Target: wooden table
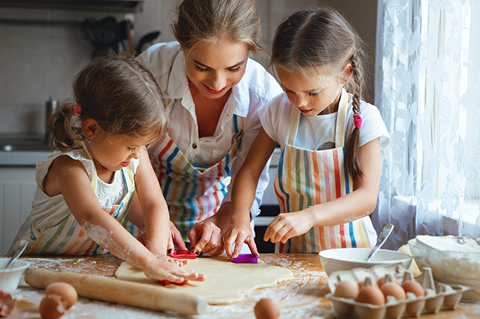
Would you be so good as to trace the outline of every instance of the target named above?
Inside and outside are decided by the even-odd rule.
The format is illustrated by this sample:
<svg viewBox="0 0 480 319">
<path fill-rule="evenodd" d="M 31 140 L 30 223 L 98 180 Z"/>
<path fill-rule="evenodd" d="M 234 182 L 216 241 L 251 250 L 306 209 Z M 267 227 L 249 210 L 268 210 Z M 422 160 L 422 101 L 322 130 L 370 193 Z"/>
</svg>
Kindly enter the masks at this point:
<svg viewBox="0 0 480 319">
<path fill-rule="evenodd" d="M 221 306 L 209 306 L 206 313 L 192 318 L 211 319 L 220 318 L 237 319 L 254 319 L 253 307 L 259 299 L 269 297 L 280 301 L 282 308 L 281 318 L 335 318 L 335 314 L 331 306 L 331 302 L 324 297 L 329 291 L 327 284 L 327 276 L 323 270 L 317 254 L 262 254 L 261 259 L 267 264 L 285 267 L 292 271 L 296 280 L 283 283 L 270 288 L 259 289 L 245 293 L 245 299 L 240 303 Z M 60 256 L 27 256 L 21 258 L 31 263 L 30 268 L 46 268 L 50 270 L 74 272 L 98 276 L 113 277 L 116 270 L 123 261 L 111 255 L 103 256 L 64 257 Z M 144 319 L 153 318 L 185 318 L 173 313 L 157 312 L 116 304 L 80 298 L 77 303 L 61 318 L 67 319 L 80 318 L 110 318 L 121 319 L 140 318 Z M 18 288 L 13 296 L 17 299 L 17 308 L 8 318 L 22 318 L 39 319 L 38 304 L 44 296 L 44 291 L 29 287 L 22 278 Z M 418 318 L 480 318 L 480 303 L 461 303 L 456 311 L 443 311 L 437 314 L 422 315 Z"/>
</svg>

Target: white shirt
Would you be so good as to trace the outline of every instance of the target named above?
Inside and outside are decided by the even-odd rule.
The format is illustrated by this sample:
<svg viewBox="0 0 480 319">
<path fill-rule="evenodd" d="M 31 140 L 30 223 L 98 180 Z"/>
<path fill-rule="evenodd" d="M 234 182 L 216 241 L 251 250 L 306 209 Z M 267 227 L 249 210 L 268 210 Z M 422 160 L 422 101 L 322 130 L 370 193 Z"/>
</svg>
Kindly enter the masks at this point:
<svg viewBox="0 0 480 319">
<path fill-rule="evenodd" d="M 32 211 L 22 225 L 9 251 L 13 253 L 22 239 L 29 240 L 32 245 L 35 240 L 31 237 L 31 224 L 33 224 L 41 233 L 50 227 L 57 225 L 72 214 L 70 209 L 65 201 L 63 194 L 52 196 L 47 195 L 44 191 L 43 183 L 53 161 L 60 156 L 68 156 L 78 161 L 83 164 L 86 170 L 89 180 L 92 181 L 94 176 L 98 175 L 93 161 L 85 157 L 83 153 L 80 149 L 74 149 L 65 153 L 57 150 L 36 164 L 36 175 L 37 189 L 35 198 L 32 203 Z M 97 186 L 94 191 L 100 206 L 108 206 L 120 204 L 123 199 L 127 194 L 128 190 L 124 180 L 122 170 L 119 170 L 114 172 L 114 180 L 110 183 L 106 183 L 97 177 Z M 132 158 L 130 164 L 133 172 L 135 175 L 139 164 L 139 160 Z"/>
<path fill-rule="evenodd" d="M 169 116 L 168 135 L 192 164 L 214 165 L 227 155 L 232 145 L 232 140 L 235 134 L 233 119 L 234 113 L 243 125 L 244 135 L 231 171 L 232 180 L 227 189 L 228 191 L 223 202 L 231 202 L 231 190 L 235 176 L 243 163 L 254 140 L 258 134 L 261 126 L 258 113 L 263 105 L 282 91 L 275 79 L 256 61 L 248 59 L 245 73 L 240 82 L 232 87 L 232 91 L 226 103 L 213 136 L 199 138 L 197 120 L 195 113 L 195 106 L 191 95 L 185 70 L 185 57 L 178 42 L 156 44 L 144 51 L 138 58 L 152 73 L 162 90 L 166 91 L 168 98 L 175 100 L 175 104 Z M 251 210 L 252 218 L 258 215 L 263 193 L 267 186 L 269 178 L 267 169 L 269 165 L 267 164 L 259 180 L 256 192 L 256 199 Z"/>
<path fill-rule="evenodd" d="M 311 150 L 326 149 L 334 148 L 328 146 L 335 142 L 335 134 L 337 115 L 337 111 L 335 113 L 310 117 L 301 114 L 300 121 L 294 146 Z M 260 112 L 260 118 L 263 128 L 270 138 L 275 141 L 283 148 L 287 142 L 288 134 L 292 125 L 296 108 L 288 99 L 287 95 L 282 93 L 269 102 Z M 390 142 L 390 137 L 379 111 L 374 105 L 361 101 L 360 110 L 363 121 L 360 131 L 360 146 L 380 137 L 380 145 L 382 149 L 388 146 Z M 354 124 L 351 94 L 348 94 L 349 98 L 348 107 L 345 124 L 346 126 L 346 132 L 351 132 L 352 128 Z"/>
</svg>

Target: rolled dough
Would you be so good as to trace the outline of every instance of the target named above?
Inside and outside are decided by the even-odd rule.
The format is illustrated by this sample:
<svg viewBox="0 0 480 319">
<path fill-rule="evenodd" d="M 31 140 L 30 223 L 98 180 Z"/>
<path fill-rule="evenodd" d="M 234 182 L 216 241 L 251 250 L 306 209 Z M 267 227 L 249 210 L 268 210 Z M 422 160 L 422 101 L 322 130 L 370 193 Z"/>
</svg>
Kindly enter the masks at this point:
<svg viewBox="0 0 480 319">
<path fill-rule="evenodd" d="M 160 289 L 169 289 L 201 296 L 205 298 L 209 304 L 213 305 L 226 304 L 243 301 L 243 297 L 240 293 L 258 288 L 269 287 L 283 281 L 294 279 L 292 272 L 288 269 L 276 266 L 267 265 L 259 259 L 258 264 L 237 264 L 232 262 L 225 256 L 219 257 L 203 257 L 192 260 L 182 268 L 186 269 L 192 269 L 199 273 L 206 274 L 206 280 L 202 282 L 190 281 L 184 286 L 171 285 L 161 286 L 158 282 L 147 278 L 142 270 L 126 262 L 122 263 L 115 273 L 115 277 L 119 279 L 132 281 L 154 285 L 158 285 Z"/>
</svg>

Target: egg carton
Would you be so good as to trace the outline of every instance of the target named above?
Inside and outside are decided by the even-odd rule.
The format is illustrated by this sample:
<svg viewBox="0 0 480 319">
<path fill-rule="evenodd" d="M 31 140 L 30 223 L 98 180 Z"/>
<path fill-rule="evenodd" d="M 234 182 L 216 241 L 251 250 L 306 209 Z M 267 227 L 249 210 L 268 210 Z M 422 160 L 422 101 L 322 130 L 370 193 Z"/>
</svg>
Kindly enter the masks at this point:
<svg viewBox="0 0 480 319">
<path fill-rule="evenodd" d="M 443 310 L 452 310 L 456 309 L 464 292 L 470 289 L 469 287 L 460 285 L 447 285 L 433 280 L 431 269 L 427 267 L 424 267 L 420 276 L 414 279 L 412 273 L 400 263 L 388 266 L 377 266 L 367 269 L 359 268 L 348 271 L 338 271 L 331 274 L 328 279 L 328 287 L 332 293 L 327 294 L 326 298 L 332 300 L 334 309 L 339 318 L 372 319 L 396 319 L 406 317 L 418 317 L 422 314 L 427 313 L 437 313 Z M 356 282 L 368 281 L 375 282 L 380 278 L 388 274 L 395 279 L 401 284 L 405 280 L 415 280 L 420 283 L 426 292 L 425 297 L 418 297 L 408 291 L 406 300 L 401 300 L 397 301 L 394 297 L 388 295 L 386 304 L 380 306 L 356 302 L 354 299 L 348 299 L 336 297 L 333 294 L 337 285 L 344 280 L 352 280 Z"/>
</svg>

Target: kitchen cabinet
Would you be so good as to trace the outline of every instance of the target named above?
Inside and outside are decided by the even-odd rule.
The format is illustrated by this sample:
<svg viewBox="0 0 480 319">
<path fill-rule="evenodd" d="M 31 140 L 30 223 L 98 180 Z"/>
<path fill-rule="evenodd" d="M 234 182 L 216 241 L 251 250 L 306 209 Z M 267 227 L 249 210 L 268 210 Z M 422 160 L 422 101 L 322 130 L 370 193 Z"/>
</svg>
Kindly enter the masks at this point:
<svg viewBox="0 0 480 319">
<path fill-rule="evenodd" d="M 23 222 L 30 213 L 31 209 L 31 204 L 34 198 L 36 190 L 35 173 L 35 166 L 16 167 L 0 166 L 0 254 L 6 254 L 18 231 Z"/>
<path fill-rule="evenodd" d="M 0 0 L 0 6 L 6 7 L 19 8 L 50 9 L 73 10 L 99 11 L 122 12 L 135 12 L 143 10 L 143 4 L 146 0 L 97 0 L 93 1 L 89 0 Z"/>
</svg>

